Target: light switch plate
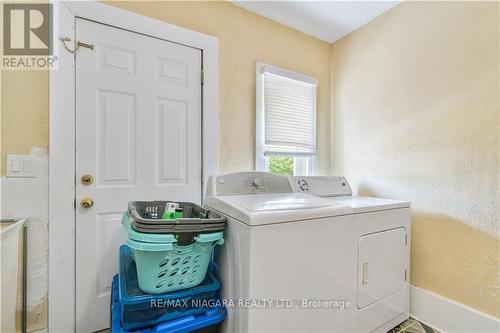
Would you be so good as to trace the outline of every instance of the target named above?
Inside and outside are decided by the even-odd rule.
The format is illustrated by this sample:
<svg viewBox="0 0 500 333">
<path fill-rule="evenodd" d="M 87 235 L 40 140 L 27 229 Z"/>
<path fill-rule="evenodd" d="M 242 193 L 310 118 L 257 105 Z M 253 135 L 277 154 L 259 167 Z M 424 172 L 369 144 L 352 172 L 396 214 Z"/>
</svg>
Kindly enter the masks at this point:
<svg viewBox="0 0 500 333">
<path fill-rule="evenodd" d="M 21 178 L 36 178 L 34 171 L 34 163 L 32 155 L 7 155 L 7 158 L 6 165 L 7 163 L 6 174 L 7 177 Z"/>
</svg>

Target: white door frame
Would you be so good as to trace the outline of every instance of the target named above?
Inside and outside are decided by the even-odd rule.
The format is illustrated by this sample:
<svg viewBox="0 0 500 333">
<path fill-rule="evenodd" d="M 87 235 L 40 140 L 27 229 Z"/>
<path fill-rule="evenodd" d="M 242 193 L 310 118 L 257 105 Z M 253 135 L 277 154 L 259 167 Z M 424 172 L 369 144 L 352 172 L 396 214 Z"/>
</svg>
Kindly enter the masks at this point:
<svg viewBox="0 0 500 333">
<path fill-rule="evenodd" d="M 201 49 L 204 75 L 202 106 L 202 155 L 203 180 L 205 185 L 208 175 L 217 173 L 218 165 L 218 42 L 217 38 L 104 4 L 92 1 L 76 2 L 52 0 L 54 24 L 53 44 L 54 52 L 57 57 L 58 69 L 49 71 L 49 243 L 49 255 L 48 318 L 49 332 L 75 332 L 75 260 L 75 130 L 75 83 L 74 56 L 63 48 L 60 38 L 65 37 L 71 38 L 70 47 L 74 46 L 75 26 L 75 18 L 82 18 L 196 48 Z"/>
</svg>

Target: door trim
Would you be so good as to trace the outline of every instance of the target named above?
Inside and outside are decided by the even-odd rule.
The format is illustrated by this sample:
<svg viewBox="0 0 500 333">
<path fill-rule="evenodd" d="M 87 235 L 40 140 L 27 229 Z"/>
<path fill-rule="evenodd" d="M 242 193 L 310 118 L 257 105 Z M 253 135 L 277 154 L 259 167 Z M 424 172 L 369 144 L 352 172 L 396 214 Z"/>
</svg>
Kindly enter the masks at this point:
<svg viewBox="0 0 500 333">
<path fill-rule="evenodd" d="M 69 37 L 74 42 L 76 18 L 81 18 L 200 49 L 202 53 L 204 80 L 202 87 L 202 154 L 203 180 L 202 191 L 209 175 L 217 173 L 218 167 L 218 39 L 214 37 L 94 1 L 76 2 L 52 0 L 54 21 L 53 38 L 54 55 L 58 57 L 58 68 L 49 72 L 49 236 L 49 249 L 48 326 L 49 332 L 74 332 L 76 327 L 75 274 L 75 205 L 75 85 L 74 56 L 62 48 L 60 37 Z"/>
</svg>

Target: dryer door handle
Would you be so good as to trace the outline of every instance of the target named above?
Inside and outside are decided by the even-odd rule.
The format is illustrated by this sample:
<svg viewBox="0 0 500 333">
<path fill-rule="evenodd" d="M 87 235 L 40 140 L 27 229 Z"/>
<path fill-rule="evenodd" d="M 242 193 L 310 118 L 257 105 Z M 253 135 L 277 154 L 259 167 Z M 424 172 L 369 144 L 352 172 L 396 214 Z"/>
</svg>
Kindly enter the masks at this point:
<svg viewBox="0 0 500 333">
<path fill-rule="evenodd" d="M 364 261 L 363 263 L 362 276 L 362 281 L 363 285 L 366 285 L 368 282 L 368 261 Z"/>
</svg>

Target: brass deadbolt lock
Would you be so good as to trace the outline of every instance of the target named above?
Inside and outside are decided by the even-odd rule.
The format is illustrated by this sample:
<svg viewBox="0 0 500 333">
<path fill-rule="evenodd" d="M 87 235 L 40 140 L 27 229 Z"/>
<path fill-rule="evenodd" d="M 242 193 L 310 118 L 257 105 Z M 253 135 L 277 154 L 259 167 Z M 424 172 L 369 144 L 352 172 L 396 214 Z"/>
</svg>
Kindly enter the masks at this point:
<svg viewBox="0 0 500 333">
<path fill-rule="evenodd" d="M 81 183 L 84 185 L 90 185 L 94 182 L 94 178 L 90 175 L 86 174 L 81 177 Z"/>
<path fill-rule="evenodd" d="M 94 204 L 94 200 L 92 198 L 88 197 L 84 198 L 83 198 L 80 203 L 83 208 L 91 208 Z"/>
</svg>

